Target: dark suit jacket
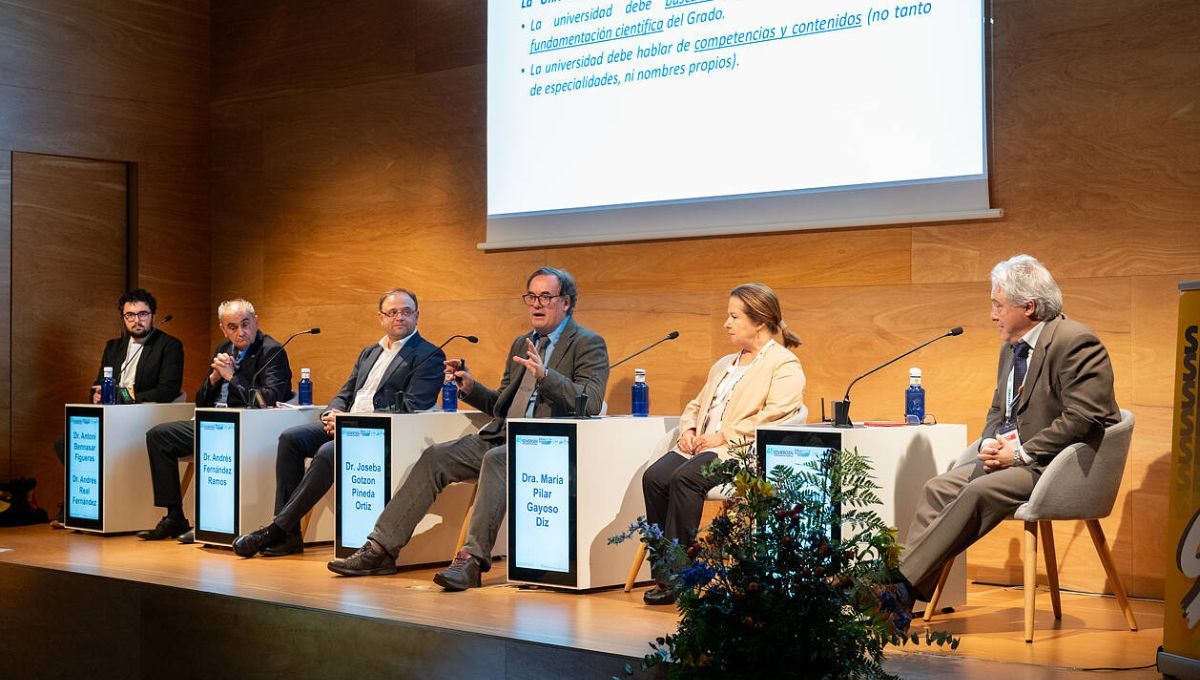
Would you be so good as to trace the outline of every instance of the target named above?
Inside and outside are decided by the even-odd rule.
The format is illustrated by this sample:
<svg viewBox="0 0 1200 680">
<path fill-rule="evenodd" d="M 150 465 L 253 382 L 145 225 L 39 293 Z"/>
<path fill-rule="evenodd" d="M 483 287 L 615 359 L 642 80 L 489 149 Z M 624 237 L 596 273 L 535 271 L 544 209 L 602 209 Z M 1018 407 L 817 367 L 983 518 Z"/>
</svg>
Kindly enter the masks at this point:
<svg viewBox="0 0 1200 680">
<path fill-rule="evenodd" d="M 1060 316 L 1046 322 L 1030 357 L 1024 387 L 1016 400 L 1015 409 L 1020 440 L 1027 453 L 1037 456 L 1039 464 L 1045 464 L 1065 447 L 1081 441 L 1098 450 L 1106 426 L 1119 422 L 1120 415 L 1113 391 L 1113 372 L 1106 349 L 1096 335 L 1081 323 Z M 1007 381 L 1014 357 L 1011 347 L 1005 343 L 1000 352 L 997 387 L 983 433 L 984 438 L 993 437 L 1004 418 Z"/>
<path fill-rule="evenodd" d="M 184 356 L 183 346 L 180 340 L 156 328 L 145 340 L 139 355 L 134 382 L 134 403 L 152 402 L 157 403 L 173 402 L 181 391 Z M 94 386 L 101 385 L 104 367 L 112 367 L 115 384 L 120 384 L 122 368 L 125 363 L 129 340 L 127 333 L 110 340 L 105 346 Z"/>
<path fill-rule="evenodd" d="M 390 410 L 395 404 L 396 393 L 403 390 L 403 403 L 399 405 L 399 412 L 410 413 L 433 407 L 444 378 L 444 353 L 415 332 L 391 361 L 374 395 L 373 406 L 376 411 Z M 348 411 L 354 403 L 355 395 L 365 382 L 377 359 L 384 351 L 377 341 L 362 350 L 347 381 L 329 403 L 330 409 Z M 418 368 L 418 374 L 413 373 L 414 366 Z"/>
<path fill-rule="evenodd" d="M 291 380 L 292 376 L 286 352 L 277 341 L 259 331 L 230 381 L 228 403 L 229 407 L 243 407 L 248 405 L 251 397 L 253 376 L 270 360 L 270 365 L 257 379 L 256 383 L 267 406 L 272 406 L 277 402 L 287 401 L 292 398 Z M 220 380 L 214 385 L 208 382 L 209 370 L 196 394 L 195 402 L 198 407 L 212 407 L 219 397 L 224 380 Z M 222 352 L 236 357 L 237 351 L 229 340 L 219 344 L 213 353 L 213 357 Z M 271 360 L 278 353 L 278 357 Z"/>
<path fill-rule="evenodd" d="M 576 395 L 588 394 L 587 413 L 594 416 L 601 410 L 609 372 L 606 346 L 602 337 L 576 323 L 573 318 L 569 318 L 551 356 L 546 375 L 538 384 L 533 417 L 550 417 L 575 415 Z M 512 360 L 513 356 L 526 356 L 526 340 L 534 336 L 526 332 L 515 339 L 510 348 L 502 381 L 498 389 L 494 390 L 477 383 L 474 389 L 462 399 L 482 412 L 492 414 L 494 419 L 480 430 L 480 436 L 490 440 L 503 440 L 507 411 L 525 373 L 526 367 Z"/>
</svg>

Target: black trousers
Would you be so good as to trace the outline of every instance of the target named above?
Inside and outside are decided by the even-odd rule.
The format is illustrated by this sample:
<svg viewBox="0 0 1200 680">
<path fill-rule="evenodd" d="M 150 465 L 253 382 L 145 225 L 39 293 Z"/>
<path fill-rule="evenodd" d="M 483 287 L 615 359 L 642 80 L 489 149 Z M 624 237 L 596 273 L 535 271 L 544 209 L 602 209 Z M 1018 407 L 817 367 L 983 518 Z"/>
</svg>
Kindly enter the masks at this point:
<svg viewBox="0 0 1200 680">
<path fill-rule="evenodd" d="M 319 421 L 290 428 L 281 433 L 278 442 L 276 464 L 275 524 L 289 534 L 299 534 L 301 520 L 321 499 L 334 483 L 334 443 L 332 437 L 325 432 L 323 424 Z M 309 458 L 314 459 L 305 471 L 305 461 Z"/>
<path fill-rule="evenodd" d="M 719 457 L 712 451 L 701 452 L 689 458 L 675 451 L 670 451 L 649 467 L 643 475 L 642 482 L 648 522 L 658 525 L 663 530 L 665 538 L 676 540 L 685 547 L 690 543 L 699 527 L 705 496 L 719 481 L 703 476 L 703 469 Z"/>
<path fill-rule="evenodd" d="M 154 505 L 167 508 L 182 505 L 179 475 L 178 459 L 194 455 L 195 422 L 191 420 L 183 420 L 163 423 L 155 426 L 146 432 L 146 441 L 154 493 Z"/>
</svg>

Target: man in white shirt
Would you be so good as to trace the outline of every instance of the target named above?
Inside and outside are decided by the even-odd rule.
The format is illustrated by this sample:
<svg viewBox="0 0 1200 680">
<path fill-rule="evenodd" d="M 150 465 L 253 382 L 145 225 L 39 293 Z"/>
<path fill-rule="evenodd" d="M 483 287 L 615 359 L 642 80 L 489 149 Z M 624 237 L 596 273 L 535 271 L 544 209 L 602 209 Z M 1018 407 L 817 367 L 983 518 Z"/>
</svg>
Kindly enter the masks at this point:
<svg viewBox="0 0 1200 680">
<path fill-rule="evenodd" d="M 280 435 L 277 452 L 275 519 L 268 525 L 236 539 L 232 547 L 239 556 L 251 557 L 260 552 L 265 556 L 280 556 L 304 551 L 299 521 L 324 495 L 333 483 L 334 415 L 338 413 L 413 412 L 431 408 L 443 382 L 445 357 L 441 350 L 422 338 L 417 331 L 419 314 L 416 294 L 397 287 L 380 297 L 377 319 L 385 334 L 380 340 L 362 350 L 349 377 L 318 422 L 290 428 Z M 305 472 L 306 458 L 314 458 Z"/>
</svg>

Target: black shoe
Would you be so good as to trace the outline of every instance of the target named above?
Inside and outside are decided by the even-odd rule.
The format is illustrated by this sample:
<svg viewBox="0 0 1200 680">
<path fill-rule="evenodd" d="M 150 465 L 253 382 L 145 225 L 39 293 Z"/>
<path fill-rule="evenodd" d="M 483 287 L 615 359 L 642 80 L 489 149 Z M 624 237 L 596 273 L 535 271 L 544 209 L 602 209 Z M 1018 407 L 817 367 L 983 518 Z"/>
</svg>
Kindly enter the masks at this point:
<svg viewBox="0 0 1200 680">
<path fill-rule="evenodd" d="M 178 537 L 191 529 L 190 525 L 186 519 L 177 519 L 167 516 L 162 518 L 154 529 L 142 531 L 137 533 L 137 537 L 142 540 L 152 541 Z"/>
<path fill-rule="evenodd" d="M 247 558 L 252 557 L 256 554 L 263 548 L 270 543 L 271 536 L 270 525 L 268 525 L 248 534 L 239 536 L 232 542 L 232 548 L 235 554 L 241 557 Z"/>
<path fill-rule="evenodd" d="M 195 543 L 195 530 L 193 527 L 176 538 L 180 544 L 189 545 Z"/>
<path fill-rule="evenodd" d="M 481 568 L 480 561 L 472 555 L 464 551 L 460 551 L 449 566 L 438 572 L 433 579 L 436 584 L 441 586 L 448 591 L 460 591 L 481 586 Z"/>
<path fill-rule="evenodd" d="M 670 605 L 675 603 L 678 593 L 674 588 L 664 586 L 660 584 L 651 589 L 646 591 L 643 595 L 643 600 L 645 604 L 654 606 L 663 605 Z"/>
<path fill-rule="evenodd" d="M 263 547 L 260 550 L 260 554 L 265 557 L 277 557 L 295 554 L 304 553 L 304 548 L 303 537 L 299 534 L 290 534 L 281 539 Z"/>
<path fill-rule="evenodd" d="M 368 541 L 364 546 L 345 559 L 334 559 L 326 565 L 331 572 L 346 576 L 385 575 L 395 574 L 397 570 L 395 563 L 395 559 L 384 553 L 375 549 L 373 545 Z"/>
</svg>

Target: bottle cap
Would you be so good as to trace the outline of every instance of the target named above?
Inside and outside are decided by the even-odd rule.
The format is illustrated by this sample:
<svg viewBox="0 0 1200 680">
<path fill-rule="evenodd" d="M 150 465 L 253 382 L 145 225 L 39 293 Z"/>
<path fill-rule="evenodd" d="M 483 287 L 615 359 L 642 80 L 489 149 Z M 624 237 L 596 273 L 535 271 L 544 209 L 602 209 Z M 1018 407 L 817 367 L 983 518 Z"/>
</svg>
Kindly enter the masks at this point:
<svg viewBox="0 0 1200 680">
<path fill-rule="evenodd" d="M 109 366 L 105 366 L 103 369 L 103 373 L 104 377 L 113 377 L 113 368 Z"/>
<path fill-rule="evenodd" d="M 635 368 L 635 382 L 644 382 L 646 377 L 646 373 L 645 369 L 639 368 Z"/>
<path fill-rule="evenodd" d="M 909 369 L 909 376 L 918 378 L 922 377 L 922 372 L 920 368 L 914 367 Z"/>
<path fill-rule="evenodd" d="M 302 379 L 309 379 L 311 374 L 310 368 L 301 368 L 301 375 Z"/>
</svg>

